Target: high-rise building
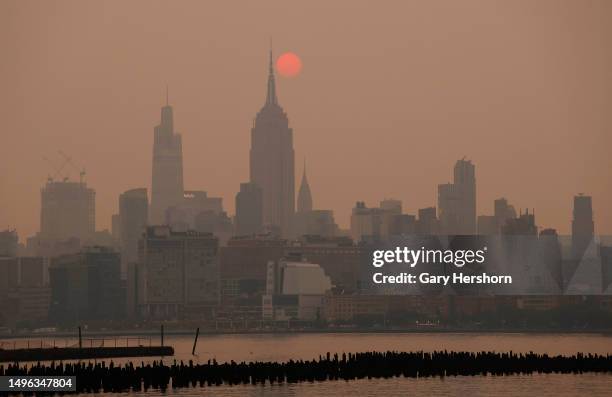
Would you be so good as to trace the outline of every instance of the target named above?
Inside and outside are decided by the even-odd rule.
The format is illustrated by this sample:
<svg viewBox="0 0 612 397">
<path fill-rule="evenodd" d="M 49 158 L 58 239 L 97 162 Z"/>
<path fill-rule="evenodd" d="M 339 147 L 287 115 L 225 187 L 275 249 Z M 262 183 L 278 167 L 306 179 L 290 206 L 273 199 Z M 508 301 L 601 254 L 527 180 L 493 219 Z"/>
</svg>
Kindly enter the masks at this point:
<svg viewBox="0 0 612 397">
<path fill-rule="evenodd" d="M 166 319 L 196 317 L 200 319 L 210 315 L 219 302 L 219 269 L 217 257 L 218 249 L 218 240 L 211 234 L 192 231 L 184 232 L 174 232 L 169 226 L 148 226 L 139 245 L 139 259 L 135 277 L 137 281 L 135 294 L 136 298 L 137 311 L 142 317 Z"/>
<path fill-rule="evenodd" d="M 304 162 L 303 174 L 299 191 L 297 205 L 297 209 L 298 213 L 308 212 L 313 210 L 313 202 L 310 188 L 308 182 L 306 174 L 306 166 Z"/>
<path fill-rule="evenodd" d="M 19 257 L 20 273 L 20 285 L 26 287 L 40 287 L 47 284 L 48 281 L 46 276 L 48 273 L 48 259 L 41 257 Z"/>
<path fill-rule="evenodd" d="M 475 168 L 471 161 L 462 159 L 457 161 L 454 168 L 454 179 L 453 183 L 442 184 L 438 186 L 438 203 L 441 233 L 452 235 L 472 235 L 476 234 L 476 191 Z"/>
<path fill-rule="evenodd" d="M 40 239 L 46 244 L 50 244 L 75 238 L 79 239 L 81 243 L 87 241 L 95 233 L 95 191 L 87 186 L 86 182 L 57 181 L 49 180 L 41 191 Z"/>
<path fill-rule="evenodd" d="M 11 288 L 16 287 L 19 283 L 19 262 L 17 257 L 6 257 L 4 258 L 0 258 L 0 294 L 6 293 L 10 287 Z"/>
<path fill-rule="evenodd" d="M 18 247 L 18 236 L 16 230 L 8 230 L 0 231 L 0 257 L 13 257 L 17 255 Z"/>
<path fill-rule="evenodd" d="M 438 234 L 439 230 L 439 220 L 438 222 L 436 207 L 426 207 L 418 210 L 418 219 L 416 223 L 416 230 L 417 234 L 422 235 L 434 235 Z"/>
<path fill-rule="evenodd" d="M 209 197 L 206 191 L 184 191 L 181 202 L 171 207 L 166 210 L 164 224 L 168 225 L 176 232 L 181 231 L 196 230 L 196 220 L 199 215 L 205 212 L 211 212 L 215 214 L 221 214 L 223 211 L 222 198 L 218 197 Z"/>
<path fill-rule="evenodd" d="M 393 199 L 385 199 L 380 202 L 379 208 L 383 210 L 388 212 L 394 215 L 398 215 L 402 214 L 402 202 L 401 200 Z"/>
<path fill-rule="evenodd" d="M 580 259 L 592 241 L 594 234 L 594 226 L 592 206 L 592 198 L 581 194 L 574 197 L 574 201 L 572 227 L 572 250 L 575 258 Z"/>
<path fill-rule="evenodd" d="M 118 250 L 120 249 L 121 239 L 120 237 L 121 223 L 120 215 L 117 213 L 118 214 L 113 214 L 111 217 L 111 234 L 113 242 L 113 246 Z"/>
<path fill-rule="evenodd" d="M 500 234 L 502 229 L 508 221 L 516 218 L 516 212 L 513 206 L 508 204 L 508 201 L 504 198 L 494 200 L 494 215 L 484 215 L 478 216 L 477 229 L 479 235 L 496 235 Z"/>
<path fill-rule="evenodd" d="M 525 213 L 520 212 L 519 217 L 515 218 L 508 219 L 501 229 L 501 233 L 504 235 L 511 235 L 538 236 L 538 228 L 535 222 L 535 213 L 533 212 L 530 214 L 528 209 L 526 209 Z"/>
<path fill-rule="evenodd" d="M 119 233 L 121 252 L 122 274 L 125 274 L 127 270 L 127 264 L 137 261 L 138 257 L 138 242 L 144 232 L 144 229 L 148 222 L 148 197 L 146 188 L 139 188 L 126 191 L 119 196 L 119 218 L 120 224 Z"/>
<path fill-rule="evenodd" d="M 48 259 L 40 257 L 5 257 L 0 259 L 0 324 L 14 326 L 25 322 L 34 325 L 46 322 L 49 312 L 50 299 L 51 295 L 47 283 L 46 276 Z"/>
<path fill-rule="evenodd" d="M 183 199 L 184 188 L 183 181 L 182 142 L 181 135 L 174 132 L 173 115 L 173 108 L 167 104 L 161 110 L 161 123 L 154 130 L 153 158 L 152 167 L 152 183 L 151 206 L 150 221 L 154 224 L 161 224 L 165 222 L 166 210 L 181 203 Z"/>
<path fill-rule="evenodd" d="M 364 202 L 357 202 L 355 206 L 352 210 L 350 221 L 351 238 L 356 242 L 360 242 L 364 240 L 380 240 L 382 233 L 382 212 L 380 208 L 368 208 Z"/>
<path fill-rule="evenodd" d="M 237 193 L 235 201 L 236 214 L 235 219 L 235 235 L 240 236 L 252 235 L 261 233 L 263 224 L 263 200 L 261 187 L 254 183 L 241 183 L 240 188 L 240 192 Z"/>
<path fill-rule="evenodd" d="M 254 125 L 251 132 L 250 167 L 250 181 L 260 186 L 263 194 L 263 214 L 264 224 L 269 228 L 279 227 L 281 235 L 286 236 L 291 233 L 291 225 L 295 207 L 295 198 L 293 132 L 289 125 L 287 115 L 279 104 L 277 99 L 273 67 L 272 52 L 270 52 L 268 81 L 266 102 L 255 118 Z"/>
<path fill-rule="evenodd" d="M 513 205 L 509 204 L 506 198 L 502 198 L 494 200 L 494 215 L 499 226 L 499 227 L 503 226 L 508 219 L 512 219 L 516 218 L 516 211 Z"/>
<path fill-rule="evenodd" d="M 402 216 L 402 200 L 386 198 L 379 202 L 379 210 L 382 222 L 381 227 L 381 236 L 385 239 L 392 235 L 399 235 L 404 234 L 402 229 L 407 219 Z"/>
<path fill-rule="evenodd" d="M 415 215 L 405 214 L 398 214 L 391 217 L 390 230 L 390 235 L 395 236 L 412 235 L 417 233 L 417 223 Z"/>
<path fill-rule="evenodd" d="M 89 247 L 76 254 L 63 255 L 52 259 L 49 270 L 51 293 L 51 306 L 49 310 L 50 318 L 62 324 L 76 324 L 80 321 L 99 321 L 120 319 L 124 315 L 125 303 L 125 294 L 121 285 L 120 270 L 120 255 L 108 248 L 102 247 Z"/>
</svg>

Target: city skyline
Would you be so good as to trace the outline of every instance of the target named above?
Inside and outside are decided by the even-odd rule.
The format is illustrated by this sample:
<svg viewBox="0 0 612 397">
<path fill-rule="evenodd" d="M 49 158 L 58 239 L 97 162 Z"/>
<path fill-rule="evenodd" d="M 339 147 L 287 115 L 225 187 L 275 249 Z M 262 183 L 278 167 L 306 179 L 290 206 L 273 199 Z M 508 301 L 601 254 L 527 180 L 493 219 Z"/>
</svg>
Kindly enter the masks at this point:
<svg viewBox="0 0 612 397">
<path fill-rule="evenodd" d="M 66 78 L 73 67 L 59 61 L 60 54 L 69 55 L 83 70 L 60 85 L 33 62 L 28 69 L 18 70 L 18 61 L 10 64 L 19 78 L 6 82 L 16 98 L 2 96 L 7 115 L 7 131 L 15 134 L 3 148 L 0 193 L 7 202 L 0 212 L 0 225 L 17 228 L 21 241 L 38 231 L 39 193 L 50 170 L 42 158 L 62 149 L 87 170 L 87 185 L 96 190 L 97 229 L 110 229 L 111 214 L 117 213 L 117 196 L 128 189 L 150 185 L 151 128 L 159 121 L 159 106 L 165 102 L 163 92 L 167 80 L 178 130 L 184 135 L 185 189 L 205 190 L 224 199 L 224 208 L 233 215 L 233 198 L 248 177 L 249 130 L 254 112 L 261 104 L 266 64 L 265 60 L 266 36 L 273 33 L 277 53 L 292 49 L 304 59 L 304 74 L 293 79 L 278 79 L 277 85 L 294 129 L 296 157 L 309 159 L 308 178 L 318 208 L 334 209 L 337 223 L 346 228 L 352 207 L 358 199 L 372 205 L 388 197 L 402 200 L 405 212 L 416 215 L 417 209 L 437 205 L 436 187 L 451 180 L 449 171 L 456 160 L 466 155 L 478 168 L 477 215 L 492 213 L 494 199 L 505 197 L 518 208 L 536 208 L 539 224 L 569 235 L 573 197 L 581 192 L 593 197 L 596 235 L 612 232 L 612 209 L 607 206 L 611 196 L 609 143 L 611 120 L 605 113 L 607 79 L 602 65 L 611 58 L 609 51 L 599 52 L 607 41 L 591 32 L 578 19 L 570 19 L 576 36 L 564 36 L 559 21 L 572 12 L 569 4 L 554 8 L 551 25 L 536 34 L 536 41 L 554 53 L 535 58 L 530 67 L 514 64 L 524 74 L 511 74 L 507 64 L 497 63 L 470 47 L 468 53 L 486 63 L 487 68 L 472 71 L 445 66 L 455 52 L 448 46 L 432 54 L 410 42 L 395 41 L 384 35 L 385 41 L 362 41 L 370 59 L 360 59 L 354 42 L 334 51 L 319 35 L 308 42 L 300 34 L 280 35 L 271 32 L 229 38 L 232 43 L 245 39 L 240 46 L 246 55 L 236 58 L 215 48 L 204 33 L 196 35 L 194 20 L 187 18 L 186 27 L 163 41 L 190 37 L 190 44 L 167 47 L 173 58 L 190 55 L 183 74 L 161 58 L 162 66 L 140 76 L 138 66 L 151 57 L 147 43 L 141 59 L 129 55 L 130 67 L 113 64 L 104 85 L 99 85 L 83 71 L 93 70 L 91 58 L 74 58 L 77 40 L 57 32 L 49 39 L 51 70 Z M 504 38 L 512 51 L 502 59 L 507 63 L 513 54 L 533 55 L 540 47 L 508 38 L 506 29 L 493 30 L 494 38 Z M 32 51 L 17 54 L 11 45 L 8 58 L 24 61 L 41 55 L 33 41 L 40 32 L 35 30 L 34 36 L 16 35 L 16 41 Z M 38 15 L 39 11 L 9 5 L 10 22 L 6 29 L 17 29 L 19 18 Z M 546 75 L 542 71 L 566 57 L 575 57 L 577 51 L 584 55 L 585 62 L 571 65 L 560 62 L 558 74 Z M 383 77 L 393 47 L 401 49 L 400 65 L 408 71 L 393 69 Z M 477 72 L 491 72 L 481 77 L 498 91 L 477 86 L 475 98 L 464 90 L 474 85 Z M 446 26 L 436 26 L 446 32 L 465 26 L 442 15 Z M 106 40 L 85 52 L 85 56 L 108 51 Z M 515 9 L 514 19 L 530 27 L 528 13 Z M 461 30 L 489 51 L 495 53 L 492 43 Z M 406 6 L 417 15 L 437 11 L 425 6 Z M 98 19 L 84 36 L 95 38 L 102 26 Z M 438 72 L 422 77 L 422 85 L 414 76 L 433 65 Z M 405 28 L 396 18 L 384 34 Z M 429 30 L 421 25 L 409 31 L 423 38 Z M 337 32 L 328 39 L 337 44 L 348 38 Z M 180 8 L 169 15 L 175 25 L 182 13 Z M 596 33 L 609 29 L 593 20 Z M 58 21 L 71 15 L 60 7 Z M 137 43 L 129 40 L 126 46 L 111 42 L 121 50 Z M 125 33 L 128 25 L 119 23 L 119 33 Z M 363 76 L 359 89 L 349 88 Z M 220 62 L 220 55 L 239 62 Z M 330 32 L 329 22 L 326 18 L 322 26 Z M 466 98 L 474 99 L 467 105 L 459 103 Z M 197 58 L 189 52 L 200 47 Z M 523 97 L 526 93 L 536 96 L 534 100 Z M 393 81 L 402 89 L 392 89 Z M 485 5 L 483 12 L 494 12 Z M 317 5 L 305 9 L 312 13 Z M 297 166 L 295 176 L 303 174 Z M 544 91 L 556 87 L 550 95 Z"/>
</svg>

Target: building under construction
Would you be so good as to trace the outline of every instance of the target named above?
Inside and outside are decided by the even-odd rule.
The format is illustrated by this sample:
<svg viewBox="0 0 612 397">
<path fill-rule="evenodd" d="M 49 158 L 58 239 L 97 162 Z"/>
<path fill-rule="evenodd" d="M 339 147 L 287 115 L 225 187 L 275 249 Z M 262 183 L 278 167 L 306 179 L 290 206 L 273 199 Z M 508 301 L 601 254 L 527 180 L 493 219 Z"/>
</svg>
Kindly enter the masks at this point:
<svg viewBox="0 0 612 397">
<path fill-rule="evenodd" d="M 57 242 L 77 238 L 82 242 L 87 240 L 95 231 L 95 192 L 93 188 L 88 188 L 86 182 L 60 181 L 48 180 L 46 184 L 41 190 L 41 202 L 40 239 L 49 242 Z"/>
</svg>

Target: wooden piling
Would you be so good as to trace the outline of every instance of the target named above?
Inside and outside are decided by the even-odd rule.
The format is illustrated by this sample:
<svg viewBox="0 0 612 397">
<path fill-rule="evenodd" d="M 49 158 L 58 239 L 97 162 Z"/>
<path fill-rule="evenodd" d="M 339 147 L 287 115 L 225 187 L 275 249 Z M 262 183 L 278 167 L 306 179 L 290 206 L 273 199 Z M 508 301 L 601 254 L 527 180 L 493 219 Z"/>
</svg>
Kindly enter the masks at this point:
<svg viewBox="0 0 612 397">
<path fill-rule="evenodd" d="M 198 339 L 199 333 L 199 326 L 196 330 L 196 334 L 195 337 L 192 351 L 192 355 L 195 355 L 195 351 Z"/>
</svg>

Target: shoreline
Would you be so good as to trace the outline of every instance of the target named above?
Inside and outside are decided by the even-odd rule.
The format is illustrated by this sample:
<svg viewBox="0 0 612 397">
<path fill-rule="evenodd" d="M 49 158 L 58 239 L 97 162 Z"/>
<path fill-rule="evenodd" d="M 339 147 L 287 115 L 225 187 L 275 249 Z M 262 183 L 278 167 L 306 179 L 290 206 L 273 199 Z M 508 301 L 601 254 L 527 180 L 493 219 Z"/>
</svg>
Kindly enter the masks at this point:
<svg viewBox="0 0 612 397">
<path fill-rule="evenodd" d="M 521 334 L 546 335 L 595 335 L 607 337 L 612 337 L 612 330 L 566 330 L 532 329 L 462 328 L 424 328 L 402 328 L 392 329 L 352 328 L 310 329 L 291 330 L 286 329 L 246 330 L 199 330 L 200 335 L 215 336 L 246 335 L 294 335 L 333 334 L 457 334 L 484 334 L 517 335 Z M 95 337 L 133 337 L 137 336 L 150 337 L 161 335 L 159 329 L 131 329 L 127 330 L 97 330 L 85 331 L 86 338 Z M 0 340 L 54 338 L 79 338 L 76 330 L 72 332 L 68 331 L 47 332 L 43 333 L 35 332 L 12 334 L 0 334 Z M 164 329 L 164 336 L 193 336 L 195 332 L 195 329 Z"/>
</svg>

